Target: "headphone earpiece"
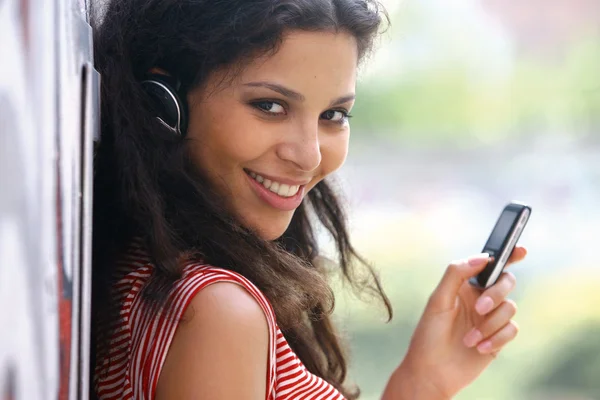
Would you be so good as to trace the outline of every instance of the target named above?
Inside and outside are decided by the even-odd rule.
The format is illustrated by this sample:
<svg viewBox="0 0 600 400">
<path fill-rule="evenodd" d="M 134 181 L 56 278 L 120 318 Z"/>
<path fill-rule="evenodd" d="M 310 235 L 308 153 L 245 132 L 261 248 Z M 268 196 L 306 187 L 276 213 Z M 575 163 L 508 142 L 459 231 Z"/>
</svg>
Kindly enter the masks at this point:
<svg viewBox="0 0 600 400">
<path fill-rule="evenodd" d="M 180 82 L 176 79 L 170 76 L 162 74 L 150 74 L 141 84 L 143 88 L 150 98 L 157 113 L 157 118 L 163 125 L 174 133 L 184 137 L 187 130 L 187 103 L 180 92 L 181 86 Z"/>
</svg>

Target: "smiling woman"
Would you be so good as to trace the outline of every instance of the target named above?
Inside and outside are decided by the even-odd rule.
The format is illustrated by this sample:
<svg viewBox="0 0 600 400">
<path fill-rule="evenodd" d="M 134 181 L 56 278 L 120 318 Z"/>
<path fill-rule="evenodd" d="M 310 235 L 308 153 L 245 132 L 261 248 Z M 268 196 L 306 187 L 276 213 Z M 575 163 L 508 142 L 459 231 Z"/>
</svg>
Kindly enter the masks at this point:
<svg viewBox="0 0 600 400">
<path fill-rule="evenodd" d="M 348 149 L 350 111 L 353 107 L 358 63 L 370 49 L 382 21 L 382 12 L 375 0 L 116 0 L 109 2 L 102 23 L 95 24 L 97 69 L 102 73 L 102 138 L 95 157 L 93 261 L 93 313 L 95 349 L 94 395 L 102 399 L 331 399 L 356 398 L 359 393 L 346 382 L 346 356 L 330 317 L 334 302 L 326 271 L 317 262 L 319 251 L 315 230 L 320 225 L 330 233 L 337 247 L 339 272 L 355 289 L 377 294 L 391 315 L 391 307 L 372 268 L 359 257 L 350 242 L 342 207 L 326 179 L 344 163 Z M 486 254 L 453 263 L 437 289 L 414 336 L 415 344 L 390 379 L 385 399 L 446 399 L 472 381 L 516 333 L 513 304 L 504 299 L 515 283 L 509 274 L 482 295 L 466 283 L 485 266 Z M 476 313 L 475 301 L 481 296 L 490 309 L 481 315 Z M 519 248 L 512 261 L 522 259 L 525 253 Z"/>
<path fill-rule="evenodd" d="M 102 23 L 96 26 L 96 59 L 103 76 L 102 141 L 96 153 L 94 261 L 94 312 L 97 323 L 96 390 L 100 398 L 180 396 L 216 398 L 227 389 L 234 399 L 255 389 L 272 399 L 285 384 L 286 365 L 279 370 L 267 350 L 277 342 L 279 351 L 289 352 L 299 363 L 292 377 L 306 377 L 286 397 L 320 385 L 353 397 L 343 386 L 347 369 L 344 353 L 329 318 L 334 301 L 324 273 L 313 264 L 319 252 L 309 211 L 332 233 L 339 249 L 341 273 L 360 290 L 372 290 L 390 307 L 376 277 L 365 283 L 354 280 L 353 259 L 359 260 L 348 238 L 342 208 L 324 179 L 343 164 L 348 150 L 349 114 L 354 102 L 357 70 L 361 58 L 369 51 L 382 19 L 377 3 L 363 0 L 324 1 L 222 1 L 217 8 L 210 1 L 170 2 L 129 0 L 109 2 Z M 168 118 L 169 104 L 155 103 L 144 85 L 152 79 L 174 90 L 165 96 L 176 100 L 174 118 Z M 250 383 L 230 386 L 225 382 L 212 392 L 209 385 L 181 384 L 185 371 L 195 371 L 218 383 L 220 376 Z M 223 340 L 231 329 L 238 332 L 244 317 L 219 307 L 242 309 L 251 316 L 244 336 Z M 255 357 L 265 365 L 251 361 L 226 372 L 215 367 L 215 358 L 234 366 L 230 358 Z M 156 310 L 191 321 L 183 324 L 161 322 Z M 158 360 L 145 368 L 140 364 L 114 364 L 113 360 L 149 359 Z M 244 286 L 253 297 L 225 283 L 233 281 Z M 125 337 L 133 342 L 125 349 L 114 344 Z M 135 343 L 160 343 L 156 351 Z M 209 348 L 215 352 L 206 367 L 203 363 Z M 195 349 L 205 355 L 188 359 Z M 234 341 L 244 347 L 232 353 Z M 205 281 L 213 273 L 220 278 Z M 195 317 L 187 318 L 191 308 Z"/>
</svg>

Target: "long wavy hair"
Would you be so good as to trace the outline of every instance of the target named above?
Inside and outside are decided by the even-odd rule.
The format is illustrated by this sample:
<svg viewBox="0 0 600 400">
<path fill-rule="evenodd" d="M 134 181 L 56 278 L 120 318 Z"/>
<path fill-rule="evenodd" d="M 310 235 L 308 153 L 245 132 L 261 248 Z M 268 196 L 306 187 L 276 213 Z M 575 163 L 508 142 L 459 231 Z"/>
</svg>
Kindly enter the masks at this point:
<svg viewBox="0 0 600 400">
<path fill-rule="evenodd" d="M 391 306 L 374 271 L 356 252 L 350 241 L 344 211 L 330 184 L 323 180 L 314 187 L 294 214 L 290 225 L 282 237 L 274 241 L 264 240 L 241 224 L 224 206 L 224 201 L 214 192 L 205 176 L 195 166 L 189 156 L 185 139 L 176 138 L 157 122 L 140 85 L 147 71 L 154 67 L 162 68 L 180 80 L 184 92 L 202 85 L 215 69 L 241 67 L 254 58 L 277 50 L 284 33 L 292 30 L 348 32 L 356 38 L 361 59 L 370 51 L 386 16 L 382 7 L 373 0 L 113 0 L 93 12 L 95 63 L 102 76 L 101 137 L 95 156 L 93 258 L 93 313 L 95 358 L 107 351 L 109 332 L 101 330 L 114 308 L 111 291 L 116 271 L 116 260 L 133 238 L 142 238 L 155 267 L 151 278 L 143 291 L 145 301 L 166 306 L 166 297 L 182 271 L 181 257 L 196 257 L 204 262 L 240 273 L 257 285 L 270 301 L 283 334 L 308 370 L 328 381 L 348 398 L 358 398 L 358 388 L 345 388 L 347 369 L 345 353 L 330 318 L 334 305 L 334 295 L 328 283 L 328 271 L 316 261 L 320 253 L 315 230 L 320 225 L 330 233 L 339 252 L 336 267 L 356 291 L 371 293 L 382 300 L 391 319 Z"/>
</svg>

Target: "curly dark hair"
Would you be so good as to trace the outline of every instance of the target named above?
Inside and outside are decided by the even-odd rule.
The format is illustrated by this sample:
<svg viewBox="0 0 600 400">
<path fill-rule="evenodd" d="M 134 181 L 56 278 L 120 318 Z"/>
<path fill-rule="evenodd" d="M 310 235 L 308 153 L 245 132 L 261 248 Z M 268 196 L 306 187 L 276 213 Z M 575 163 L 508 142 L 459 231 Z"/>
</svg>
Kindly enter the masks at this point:
<svg viewBox="0 0 600 400">
<path fill-rule="evenodd" d="M 201 86 L 212 72 L 221 68 L 243 67 L 248 60 L 277 50 L 285 33 L 293 30 L 316 31 L 344 31 L 356 37 L 361 60 L 370 51 L 387 14 L 375 0 L 113 0 L 93 12 L 95 63 L 102 76 L 101 93 L 101 140 L 95 154 L 93 257 L 93 313 L 95 358 L 107 351 L 107 332 L 102 329 L 114 306 L 111 294 L 117 258 L 134 237 L 142 238 L 155 266 L 152 277 L 143 292 L 145 300 L 167 306 L 165 300 L 173 284 L 182 274 L 181 257 L 196 257 L 204 262 L 243 274 L 265 294 L 274 308 L 278 323 L 291 347 L 310 371 L 328 381 L 348 398 L 358 398 L 358 390 L 344 387 L 347 371 L 345 354 L 330 318 L 334 305 L 334 297 L 327 278 L 327 271 L 316 262 L 319 251 L 315 229 L 320 224 L 330 233 L 337 247 L 339 258 L 336 264 L 345 280 L 357 291 L 371 293 L 382 300 L 391 319 L 391 306 L 374 271 L 357 253 L 350 242 L 344 211 L 330 184 L 323 180 L 312 189 L 294 215 L 290 225 L 282 237 L 274 241 L 264 240 L 236 220 L 189 157 L 187 141 L 173 135 L 157 122 L 140 83 L 150 69 L 158 67 L 179 78 L 184 93 Z"/>
</svg>

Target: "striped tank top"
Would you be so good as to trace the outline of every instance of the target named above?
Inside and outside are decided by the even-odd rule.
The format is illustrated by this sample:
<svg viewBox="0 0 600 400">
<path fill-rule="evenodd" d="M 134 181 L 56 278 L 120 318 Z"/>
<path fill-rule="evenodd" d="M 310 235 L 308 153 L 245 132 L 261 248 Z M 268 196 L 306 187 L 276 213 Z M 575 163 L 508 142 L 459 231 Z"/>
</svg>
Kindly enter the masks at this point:
<svg viewBox="0 0 600 400">
<path fill-rule="evenodd" d="M 241 275 L 230 271 L 206 265 L 192 263 L 185 266 L 182 277 L 176 282 L 170 296 L 173 304 L 173 313 L 159 314 L 150 313 L 139 292 L 151 275 L 153 267 L 146 253 L 137 244 L 118 262 L 118 269 L 121 273 L 115 287 L 120 318 L 113 325 L 107 356 L 97 361 L 94 383 L 97 396 L 102 400 L 125 399 L 154 400 L 158 379 L 179 321 L 195 294 L 209 285 L 218 282 L 236 283 L 246 289 L 262 308 L 268 321 L 269 339 L 266 400 L 302 399 L 338 400 L 345 399 L 332 385 L 308 371 L 290 347 L 277 324 L 273 310 L 268 300 L 255 285 Z"/>
</svg>

